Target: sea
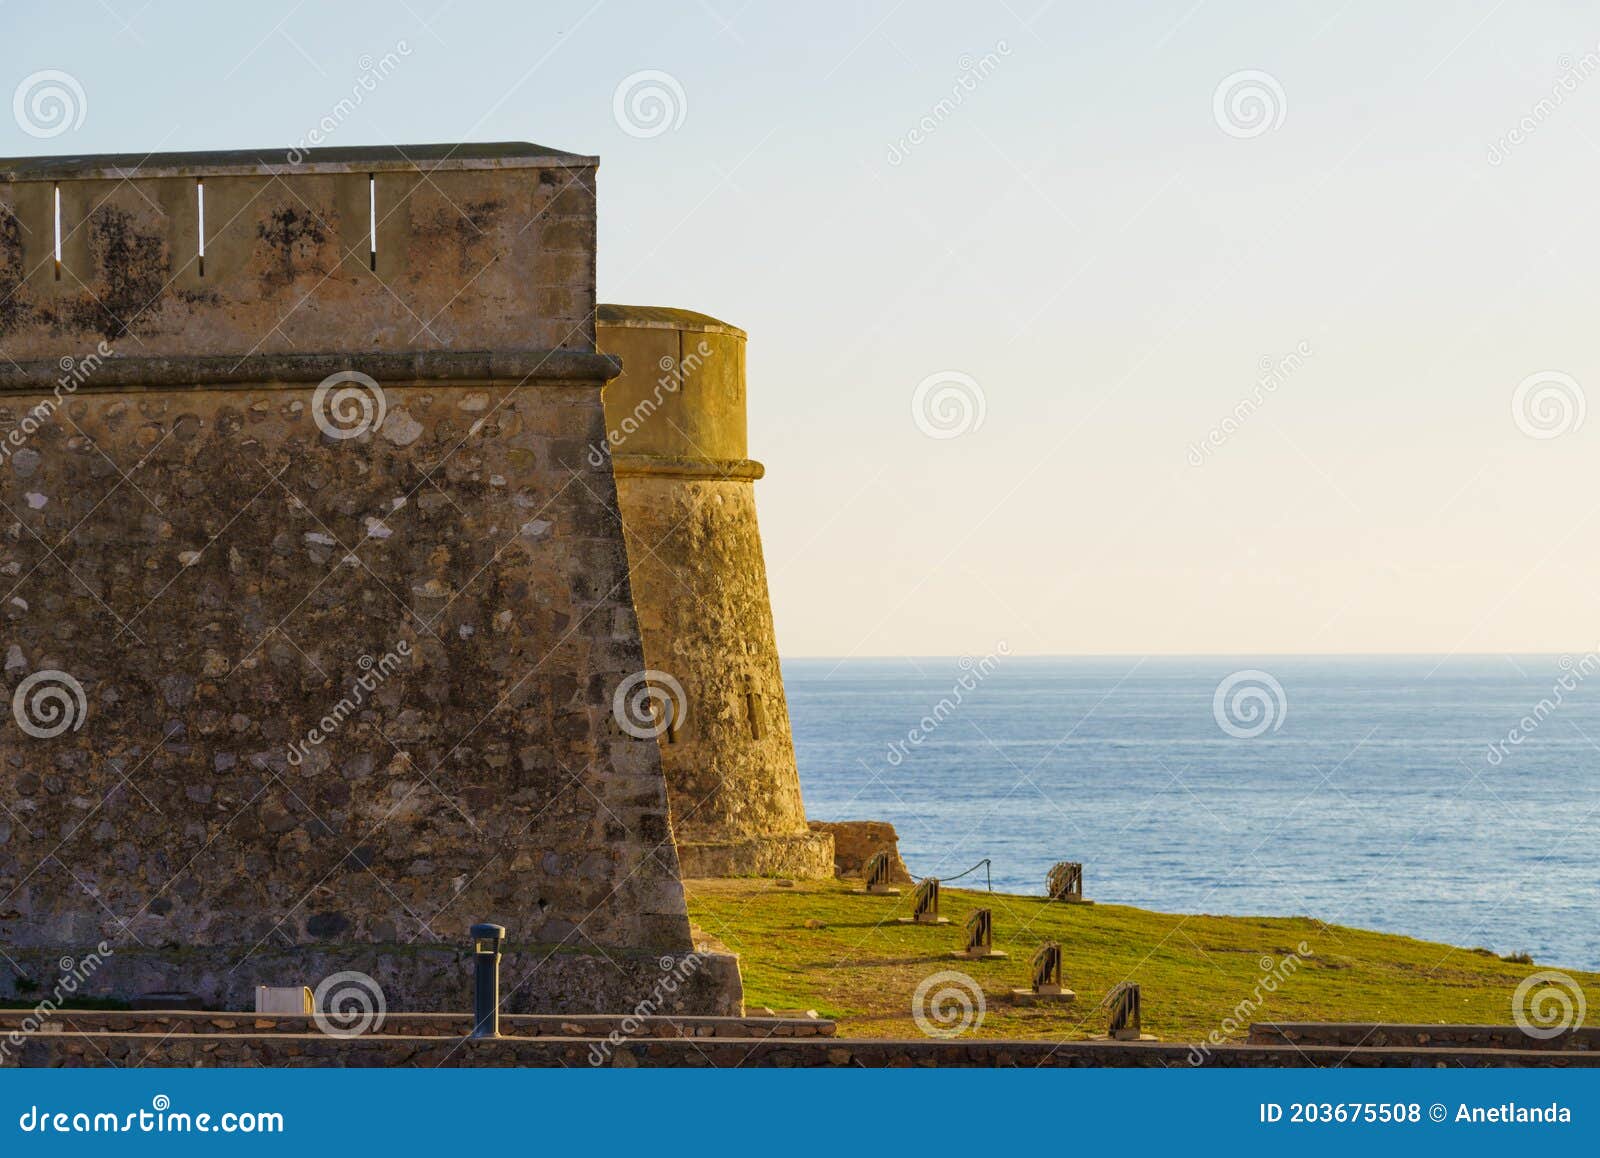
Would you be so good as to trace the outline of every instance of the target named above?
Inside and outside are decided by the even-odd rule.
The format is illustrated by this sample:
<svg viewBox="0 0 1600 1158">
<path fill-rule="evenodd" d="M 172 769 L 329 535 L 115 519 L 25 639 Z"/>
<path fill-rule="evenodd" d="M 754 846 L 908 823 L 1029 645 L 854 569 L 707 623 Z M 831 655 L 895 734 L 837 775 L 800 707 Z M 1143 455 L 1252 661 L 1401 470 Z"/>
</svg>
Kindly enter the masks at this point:
<svg viewBox="0 0 1600 1158">
<path fill-rule="evenodd" d="M 1082 861 L 1088 898 L 1172 913 L 1301 916 L 1504 954 L 1529 952 L 1540 966 L 1600 970 L 1600 655 L 1482 656 L 1030 657 L 993 653 L 985 656 L 784 660 L 783 667 L 802 787 L 811 819 L 892 821 L 910 871 L 965 887 L 1042 895 L 1047 871 L 1058 860 Z"/>
</svg>

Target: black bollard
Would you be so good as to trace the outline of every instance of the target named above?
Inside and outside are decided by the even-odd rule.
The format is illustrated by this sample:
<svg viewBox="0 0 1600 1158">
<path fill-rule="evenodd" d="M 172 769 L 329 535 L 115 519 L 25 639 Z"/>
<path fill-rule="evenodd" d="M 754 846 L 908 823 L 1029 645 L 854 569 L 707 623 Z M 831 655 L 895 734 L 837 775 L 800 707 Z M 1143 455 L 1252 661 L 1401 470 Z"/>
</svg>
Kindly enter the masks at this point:
<svg viewBox="0 0 1600 1158">
<path fill-rule="evenodd" d="M 473 926 L 470 931 L 472 937 L 475 972 L 473 1038 L 491 1038 L 499 1036 L 499 967 L 505 932 L 504 926 L 486 923 Z"/>
</svg>

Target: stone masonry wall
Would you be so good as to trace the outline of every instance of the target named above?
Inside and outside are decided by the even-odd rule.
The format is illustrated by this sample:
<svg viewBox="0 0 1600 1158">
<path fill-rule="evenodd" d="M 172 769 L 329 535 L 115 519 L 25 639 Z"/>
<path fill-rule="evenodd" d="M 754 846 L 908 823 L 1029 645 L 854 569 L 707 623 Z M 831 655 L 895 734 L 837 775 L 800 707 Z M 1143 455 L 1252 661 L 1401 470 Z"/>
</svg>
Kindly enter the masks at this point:
<svg viewBox="0 0 1600 1158">
<path fill-rule="evenodd" d="M 342 442 L 320 436 L 304 387 L 81 394 L 0 473 L 8 687 L 46 670 L 68 673 L 85 695 L 81 726 L 48 739 L 0 728 L 0 879 L 6 882 L 0 937 L 9 946 L 74 946 L 127 936 L 145 944 L 266 946 L 333 941 L 461 940 L 472 921 L 495 918 L 515 940 L 688 948 L 688 931 L 654 747 L 620 733 L 610 715 L 608 690 L 643 665 L 609 477 L 584 465 L 583 448 L 601 423 L 596 384 L 541 382 L 510 395 L 490 414 L 493 386 L 389 385 L 387 417 L 378 432 Z M 31 399 L 7 398 L 0 421 L 15 422 Z M 334 729 L 340 701 L 360 702 Z M 435 475 L 423 473 L 466 439 Z"/>
<path fill-rule="evenodd" d="M 832 842 L 806 825 L 772 618 L 753 485 L 762 467 L 746 459 L 744 334 L 733 327 L 687 311 L 602 305 L 598 325 L 599 347 L 624 359 L 624 372 L 606 388 L 608 432 L 603 454 L 614 462 L 633 587 L 647 658 L 677 699 L 678 719 L 659 718 L 659 739 L 680 856 L 688 876 L 768 875 L 819 877 L 832 876 Z"/>
<path fill-rule="evenodd" d="M 601 388 L 618 363 L 593 351 L 594 161 L 525 146 L 324 151 L 284 170 L 245 154 L 69 159 L 0 163 L 0 456 L 0 648 L 13 711 L 0 730 L 0 944 L 17 965 L 0 971 L 0 992 L 52 982 L 49 961 L 111 947 L 86 992 L 131 996 L 155 984 L 240 1009 L 255 983 L 316 985 L 325 970 L 369 972 L 394 1008 L 441 1009 L 459 1002 L 466 927 L 489 919 L 509 930 L 508 1008 L 584 1011 L 633 1006 L 658 957 L 692 949 L 657 744 L 623 732 L 611 710 L 614 689 L 645 666 L 610 464 L 586 453 L 606 433 Z M 738 969 L 730 957 L 705 972 L 692 1012 L 739 1012 Z M 40 191 L 57 187 L 63 207 L 62 262 L 41 249 Z M 205 270 L 187 196 L 207 192 Z M 369 252 L 367 195 L 378 191 L 378 252 Z"/>
<path fill-rule="evenodd" d="M 684 479 L 624 473 L 617 481 L 640 616 L 652 664 L 673 675 L 685 688 L 687 709 L 682 727 L 660 737 L 674 795 L 674 823 L 681 842 L 745 840 L 769 834 L 802 835 L 806 831 L 781 675 L 773 644 L 753 489 L 747 480 Z"/>
</svg>

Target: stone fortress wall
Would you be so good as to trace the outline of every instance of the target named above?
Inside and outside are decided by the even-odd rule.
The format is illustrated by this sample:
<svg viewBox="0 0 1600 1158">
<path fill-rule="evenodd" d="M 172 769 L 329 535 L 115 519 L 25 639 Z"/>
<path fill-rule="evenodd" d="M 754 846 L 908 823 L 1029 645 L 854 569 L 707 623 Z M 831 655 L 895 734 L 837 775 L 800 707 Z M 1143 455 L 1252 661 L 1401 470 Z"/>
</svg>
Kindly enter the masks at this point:
<svg viewBox="0 0 1600 1158">
<path fill-rule="evenodd" d="M 659 744 L 618 727 L 613 691 L 662 656 L 691 655 L 693 746 L 735 727 L 736 691 L 758 696 L 775 767 L 793 769 L 762 579 L 728 604 L 764 631 L 746 650 L 718 707 L 702 679 L 724 627 L 683 649 L 658 633 L 661 575 L 632 557 L 649 623 L 641 639 L 619 499 L 611 462 L 588 455 L 608 430 L 600 390 L 619 365 L 594 349 L 595 159 L 522 145 L 312 151 L 301 164 L 245 153 L 0 160 L 0 590 L 6 691 L 16 710 L 0 727 L 0 947 L 19 965 L 0 970 L 0 994 L 51 981 L 55 960 L 111 946 L 88 991 L 122 995 L 167 988 L 244 1009 L 256 984 L 311 984 L 337 970 L 370 974 L 393 1009 L 461 1008 L 469 980 L 458 951 L 476 920 L 508 926 L 507 1009 L 593 1011 L 631 1008 L 670 962 L 693 952 Z M 763 800 L 679 810 L 687 839 L 806 831 L 792 775 Z M 759 560 L 748 482 L 704 479 L 660 501 L 728 509 L 729 550 L 687 563 L 691 590 L 719 590 L 704 568 Z M 737 962 L 708 952 L 676 1011 L 739 1013 Z M 620 474 L 632 494 L 661 483 Z"/>
</svg>

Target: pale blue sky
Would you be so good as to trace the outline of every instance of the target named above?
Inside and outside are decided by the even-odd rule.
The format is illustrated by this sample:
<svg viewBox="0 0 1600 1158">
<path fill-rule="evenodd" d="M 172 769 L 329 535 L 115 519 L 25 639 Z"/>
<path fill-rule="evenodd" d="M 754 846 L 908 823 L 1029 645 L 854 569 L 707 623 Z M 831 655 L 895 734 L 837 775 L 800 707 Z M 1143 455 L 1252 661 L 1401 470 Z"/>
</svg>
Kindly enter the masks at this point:
<svg viewBox="0 0 1600 1158">
<path fill-rule="evenodd" d="M 786 654 L 986 654 L 1004 639 L 1015 652 L 1588 651 L 1600 637 L 1600 496 L 1593 486 L 1600 415 L 1553 438 L 1529 438 L 1511 411 L 1519 382 L 1554 370 L 1600 401 L 1594 192 L 1600 164 L 1600 70 L 1600 11 L 1573 4 L 1108 4 L 752 3 L 251 3 L 0 3 L 0 90 L 46 68 L 69 72 L 85 94 L 82 125 L 42 141 L 0 116 L 0 153 L 17 154 L 293 145 L 353 87 L 365 57 L 408 52 L 327 144 L 523 139 L 601 156 L 600 298 L 691 307 L 724 317 L 751 332 L 751 450 L 770 470 L 758 488 L 781 647 Z M 984 398 L 983 425 L 951 439 L 927 438 L 911 414 L 918 382 L 946 370 L 968 375 Z M 612 114 L 618 84 L 643 69 L 668 72 L 682 90 L 682 124 L 652 137 L 630 136 Z M 1248 70 L 1269 74 L 1274 127 L 1219 123 L 1214 96 L 1226 77 Z M 1310 351 L 1217 446 L 1192 450 L 1254 391 L 1260 363 Z M 987 53 L 996 61 L 953 108 L 935 111 Z M 888 156 L 925 115 L 933 127 L 899 164 Z"/>
</svg>

